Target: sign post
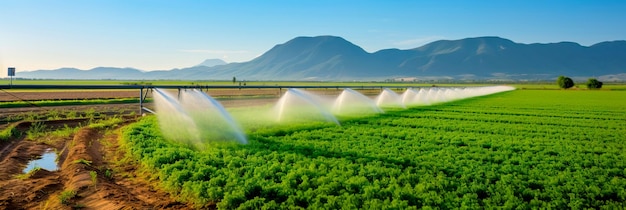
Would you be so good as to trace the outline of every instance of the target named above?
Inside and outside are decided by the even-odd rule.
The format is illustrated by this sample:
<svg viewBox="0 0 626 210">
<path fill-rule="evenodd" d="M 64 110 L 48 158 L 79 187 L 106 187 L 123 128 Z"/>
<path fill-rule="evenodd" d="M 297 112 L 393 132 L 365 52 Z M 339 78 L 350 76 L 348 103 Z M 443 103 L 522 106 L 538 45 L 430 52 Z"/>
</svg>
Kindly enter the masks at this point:
<svg viewBox="0 0 626 210">
<path fill-rule="evenodd" d="M 8 70 L 8 75 L 10 78 L 10 87 L 12 87 L 12 80 L 15 75 L 15 67 L 9 67 Z"/>
</svg>

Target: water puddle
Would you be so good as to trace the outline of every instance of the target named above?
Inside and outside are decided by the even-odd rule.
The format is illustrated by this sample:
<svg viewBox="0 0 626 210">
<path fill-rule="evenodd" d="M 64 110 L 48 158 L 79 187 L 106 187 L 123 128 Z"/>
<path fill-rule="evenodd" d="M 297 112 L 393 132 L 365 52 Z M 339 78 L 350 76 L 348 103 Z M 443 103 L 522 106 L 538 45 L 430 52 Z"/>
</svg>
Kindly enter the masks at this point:
<svg viewBox="0 0 626 210">
<path fill-rule="evenodd" d="M 57 155 L 53 150 L 47 149 L 40 159 L 32 160 L 28 163 L 27 167 L 23 170 L 23 173 L 27 173 L 37 167 L 48 170 L 49 171 L 54 171 L 58 169 L 56 161 Z"/>
</svg>

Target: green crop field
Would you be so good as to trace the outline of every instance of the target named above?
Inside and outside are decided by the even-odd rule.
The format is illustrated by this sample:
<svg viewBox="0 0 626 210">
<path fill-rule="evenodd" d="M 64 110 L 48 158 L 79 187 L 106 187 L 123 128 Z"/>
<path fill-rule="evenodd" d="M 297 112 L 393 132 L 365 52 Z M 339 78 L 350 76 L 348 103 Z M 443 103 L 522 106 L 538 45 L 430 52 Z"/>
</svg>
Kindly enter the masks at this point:
<svg viewBox="0 0 626 210">
<path fill-rule="evenodd" d="M 293 208 L 355 209 L 458 208 L 479 209 L 483 208 L 526 209 L 534 208 L 565 209 L 599 208 L 622 209 L 626 204 L 626 91 L 612 91 L 515 90 L 508 92 L 439 105 L 389 110 L 385 114 L 341 120 L 341 126 L 323 123 L 308 123 L 257 128 L 246 127 L 249 145 L 217 144 L 200 152 L 163 139 L 155 117 L 147 117 L 123 130 L 122 143 L 131 157 L 141 162 L 144 170 L 160 182 L 160 186 L 172 193 L 180 200 L 202 207 L 270 209 Z"/>
</svg>

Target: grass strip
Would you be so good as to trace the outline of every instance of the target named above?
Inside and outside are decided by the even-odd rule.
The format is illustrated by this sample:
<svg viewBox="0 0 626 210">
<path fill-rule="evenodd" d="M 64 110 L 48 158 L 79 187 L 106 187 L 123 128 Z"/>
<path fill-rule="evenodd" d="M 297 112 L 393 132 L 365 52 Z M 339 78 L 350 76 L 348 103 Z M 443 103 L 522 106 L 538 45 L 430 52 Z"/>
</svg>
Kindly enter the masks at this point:
<svg viewBox="0 0 626 210">
<path fill-rule="evenodd" d="M 109 104 L 120 104 L 135 103 L 139 103 L 139 98 L 123 98 L 121 99 L 94 99 L 72 100 L 54 100 L 32 101 L 20 101 L 4 102 L 0 102 L 0 108 L 12 108 L 31 107 L 35 106 L 39 107 L 52 106 L 61 106 L 82 105 L 86 105 Z M 152 100 L 147 100 L 143 102 L 149 102 Z"/>
<path fill-rule="evenodd" d="M 14 134 L 15 128 L 15 124 L 11 124 L 13 125 L 8 125 L 10 126 L 4 129 L 5 130 L 0 131 L 0 142 L 4 141 L 8 141 Z"/>
</svg>

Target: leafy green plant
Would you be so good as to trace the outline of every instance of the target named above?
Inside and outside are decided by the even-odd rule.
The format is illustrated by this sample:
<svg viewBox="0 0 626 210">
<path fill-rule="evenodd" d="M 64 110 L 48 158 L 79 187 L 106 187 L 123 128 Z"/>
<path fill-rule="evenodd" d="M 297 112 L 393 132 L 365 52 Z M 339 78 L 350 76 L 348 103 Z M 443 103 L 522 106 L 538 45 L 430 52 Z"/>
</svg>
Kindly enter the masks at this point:
<svg viewBox="0 0 626 210">
<path fill-rule="evenodd" d="M 92 161 L 87 160 L 83 159 L 80 159 L 76 160 L 72 163 L 79 164 L 83 164 L 89 166 L 91 165 Z"/>
<path fill-rule="evenodd" d="M 104 174 L 106 178 L 111 179 L 113 178 L 112 170 L 107 168 L 105 171 L 105 174 Z"/>
<path fill-rule="evenodd" d="M 96 187 L 97 183 L 97 172 L 95 171 L 90 171 L 90 175 L 94 188 Z"/>
<path fill-rule="evenodd" d="M 93 120 L 95 118 L 96 114 L 96 113 L 95 109 L 92 108 L 90 109 L 86 111 L 85 111 L 84 115 L 85 113 L 85 118 L 89 118 Z"/>
<path fill-rule="evenodd" d="M 59 198 L 60 202 L 65 205 L 69 205 L 70 204 L 70 200 L 74 198 L 76 195 L 76 191 L 72 190 L 65 190 L 60 193 Z"/>
<path fill-rule="evenodd" d="M 65 117 L 69 119 L 73 119 L 78 117 L 78 113 L 75 111 L 70 111 L 66 113 L 65 116 Z"/>
<path fill-rule="evenodd" d="M 284 209 L 288 208 L 337 209 L 431 208 L 448 209 L 462 208 L 473 209 L 506 208 L 539 209 L 543 208 L 566 209 L 570 208 L 619 209 L 626 201 L 626 187 L 623 137 L 626 133 L 623 115 L 626 101 L 613 99 L 626 97 L 625 91 L 589 91 L 521 90 L 445 104 L 387 111 L 382 115 L 345 119 L 339 127 L 316 124 L 282 125 L 278 127 L 255 125 L 253 119 L 241 123 L 247 126 L 249 143 L 245 145 L 212 145 L 202 150 L 193 150 L 183 144 L 164 139 L 155 116 L 148 116 L 122 130 L 121 146 L 129 156 L 141 163 L 142 170 L 150 171 L 163 189 L 177 196 L 180 200 L 194 203 L 200 208 L 215 204 L 220 208 Z"/>
<path fill-rule="evenodd" d="M 16 135 L 15 125 L 10 125 L 10 126 L 1 131 L 0 132 L 0 141 L 6 141 L 10 139 L 12 137 Z"/>
<path fill-rule="evenodd" d="M 60 137 L 68 137 L 75 133 L 80 129 L 80 126 L 72 127 L 71 127 L 66 124 L 65 124 L 63 128 L 55 130 L 51 132 L 51 136 Z"/>
<path fill-rule="evenodd" d="M 90 129 L 91 128 L 100 129 L 104 129 L 114 127 L 125 121 L 120 117 L 116 117 L 118 116 L 114 117 L 113 117 L 100 120 L 96 120 L 96 121 L 89 124 Z"/>
<path fill-rule="evenodd" d="M 47 117 L 48 115 L 48 120 L 54 120 L 61 119 L 60 114 L 58 110 L 51 110 L 46 113 Z"/>
<path fill-rule="evenodd" d="M 22 174 L 15 175 L 14 178 L 19 179 L 27 179 L 29 178 L 33 175 L 38 171 L 42 169 L 40 168 L 42 167 L 36 166 L 35 167 L 26 173 Z"/>
<path fill-rule="evenodd" d="M 34 121 L 39 119 L 37 118 L 39 115 L 31 111 L 30 112 L 24 113 L 23 113 L 21 118 L 24 120 L 29 121 Z M 11 108 L 9 107 L 2 107 L 5 108 Z"/>
<path fill-rule="evenodd" d="M 33 122 L 30 127 L 26 132 L 28 138 L 31 139 L 35 139 L 41 136 L 45 135 L 46 126 L 44 122 L 38 121 L 40 122 Z"/>
</svg>

